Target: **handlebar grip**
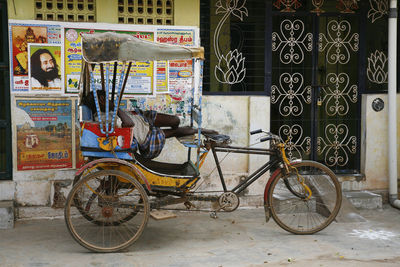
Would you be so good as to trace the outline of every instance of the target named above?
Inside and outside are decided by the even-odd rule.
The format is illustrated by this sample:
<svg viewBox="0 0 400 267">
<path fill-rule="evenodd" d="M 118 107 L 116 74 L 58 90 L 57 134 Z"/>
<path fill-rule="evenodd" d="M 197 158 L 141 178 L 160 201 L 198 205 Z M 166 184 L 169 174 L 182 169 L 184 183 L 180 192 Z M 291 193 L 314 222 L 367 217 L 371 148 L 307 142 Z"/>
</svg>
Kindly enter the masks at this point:
<svg viewBox="0 0 400 267">
<path fill-rule="evenodd" d="M 263 142 L 268 141 L 273 139 L 270 135 L 269 137 L 265 137 L 260 139 L 260 142 Z"/>
<path fill-rule="evenodd" d="M 261 133 L 263 131 L 261 129 L 257 129 L 257 130 L 250 131 L 250 135 Z"/>
</svg>

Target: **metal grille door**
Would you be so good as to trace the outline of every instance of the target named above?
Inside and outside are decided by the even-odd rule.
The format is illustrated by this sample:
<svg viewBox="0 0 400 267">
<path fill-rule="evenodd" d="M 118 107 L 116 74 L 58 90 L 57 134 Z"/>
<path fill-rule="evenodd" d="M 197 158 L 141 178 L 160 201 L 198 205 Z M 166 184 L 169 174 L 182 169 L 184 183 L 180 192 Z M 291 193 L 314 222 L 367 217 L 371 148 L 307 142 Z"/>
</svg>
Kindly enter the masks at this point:
<svg viewBox="0 0 400 267">
<path fill-rule="evenodd" d="M 358 21 L 356 16 L 309 15 L 301 16 L 292 16 L 277 15 L 272 18 L 272 63 L 271 96 L 271 129 L 287 141 L 287 153 L 292 158 L 312 159 L 326 164 L 337 172 L 357 172 L 359 167 L 357 156 L 359 144 L 359 131 L 358 54 L 359 46 Z"/>
</svg>

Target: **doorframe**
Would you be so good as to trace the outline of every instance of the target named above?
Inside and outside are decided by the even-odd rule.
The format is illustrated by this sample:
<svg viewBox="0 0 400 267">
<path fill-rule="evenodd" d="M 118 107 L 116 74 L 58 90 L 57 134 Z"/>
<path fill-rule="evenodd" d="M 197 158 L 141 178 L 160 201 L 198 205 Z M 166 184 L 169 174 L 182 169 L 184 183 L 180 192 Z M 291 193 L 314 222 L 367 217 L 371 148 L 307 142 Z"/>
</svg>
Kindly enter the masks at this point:
<svg viewBox="0 0 400 267">
<path fill-rule="evenodd" d="M 4 97 L 5 101 L 5 120 L 0 121 L 0 127 L 5 128 L 6 134 L 5 146 L 6 158 L 6 171 L 0 171 L 0 180 L 12 180 L 12 143 L 11 122 L 10 99 L 10 77 L 9 60 L 8 27 L 7 0 L 0 0 L 1 25 L 2 29 L 2 36 L 0 36 L 4 42 L 3 45 L 3 49 L 0 53 L 2 53 L 4 57 L 4 61 L 0 63 L 0 67 L 4 72 L 4 85 L 0 85 L 4 90 L 0 92 L 0 97 Z"/>
</svg>

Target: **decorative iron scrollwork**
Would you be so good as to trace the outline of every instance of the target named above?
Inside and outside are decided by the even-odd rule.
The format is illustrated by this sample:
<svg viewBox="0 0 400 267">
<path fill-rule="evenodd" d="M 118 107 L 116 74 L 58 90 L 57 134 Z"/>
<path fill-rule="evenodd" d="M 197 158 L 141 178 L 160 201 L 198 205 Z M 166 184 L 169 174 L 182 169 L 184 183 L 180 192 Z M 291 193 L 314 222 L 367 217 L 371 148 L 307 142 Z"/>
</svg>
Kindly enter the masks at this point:
<svg viewBox="0 0 400 267">
<path fill-rule="evenodd" d="M 383 84 L 388 82 L 388 71 L 387 60 L 388 60 L 386 56 L 383 52 L 376 50 L 375 53 L 371 53 L 369 58 L 368 56 L 368 58 L 367 77 L 370 82 L 378 84 Z"/>
<path fill-rule="evenodd" d="M 320 15 L 320 14 L 325 12 L 325 11 L 321 9 L 324 3 L 324 0 L 312 0 L 312 3 L 315 8 L 316 9 L 314 9 L 309 12 L 316 13 L 318 14 L 316 15 Z"/>
<path fill-rule="evenodd" d="M 292 63 L 296 64 L 300 64 L 304 59 L 304 53 L 303 49 L 308 52 L 312 51 L 312 41 L 313 37 L 312 33 L 308 33 L 304 34 L 304 23 L 298 19 L 291 21 L 288 19 L 286 19 L 281 22 L 280 28 L 281 32 L 280 33 L 274 32 L 272 34 L 272 51 L 279 51 L 280 55 L 280 59 L 282 63 L 287 64 Z"/>
<path fill-rule="evenodd" d="M 319 51 L 322 52 L 326 50 L 326 59 L 329 64 L 347 64 L 350 59 L 350 50 L 354 52 L 358 51 L 359 47 L 359 37 L 358 33 L 353 33 L 351 36 L 351 26 L 349 22 L 345 20 L 341 20 L 340 22 L 336 20 L 332 20 L 328 22 L 327 29 L 327 36 L 323 33 L 319 33 Z"/>
<path fill-rule="evenodd" d="M 311 86 L 303 86 L 304 81 L 303 76 L 299 73 L 284 73 L 280 76 L 279 83 L 279 87 L 275 85 L 272 85 L 271 90 L 271 103 L 274 104 L 279 103 L 279 111 L 282 116 L 290 116 L 288 115 L 298 116 L 302 114 L 304 108 L 303 103 L 307 104 L 311 104 Z"/>
<path fill-rule="evenodd" d="M 309 155 L 311 152 L 311 137 L 307 136 L 303 137 L 303 131 L 302 127 L 298 124 L 291 125 L 293 126 L 287 125 L 282 125 L 278 131 L 280 136 L 286 143 L 285 147 L 287 155 L 290 160 L 297 158 L 301 158 L 303 154 Z"/>
<path fill-rule="evenodd" d="M 344 73 L 337 74 L 335 73 L 329 73 L 326 79 L 328 84 L 332 85 L 330 86 L 322 87 L 322 91 L 323 97 L 322 101 L 325 105 L 325 110 L 328 116 L 333 116 L 338 115 L 343 116 L 348 114 L 349 110 L 349 101 L 353 103 L 357 103 L 358 93 L 358 89 L 357 85 L 351 85 L 349 88 L 349 78 L 348 74 Z"/>
<path fill-rule="evenodd" d="M 298 0 L 274 0 L 276 1 L 272 4 L 278 9 L 281 9 L 281 12 L 293 12 L 297 11 L 294 9 L 297 9 L 302 6 L 301 2 Z M 282 9 L 280 8 L 285 7 Z"/>
<path fill-rule="evenodd" d="M 236 49 L 230 51 L 225 55 L 220 51 L 219 42 L 220 32 L 223 25 L 230 15 L 236 16 L 238 18 L 243 22 L 243 15 L 248 16 L 248 11 L 245 6 L 246 0 L 228 0 L 224 1 L 218 0 L 216 4 L 217 9 L 215 14 L 224 14 L 218 24 L 214 33 L 214 48 L 218 63 L 215 67 L 214 72 L 216 78 L 219 82 L 227 84 L 234 84 L 242 82 L 246 75 L 245 61 L 245 57 Z M 222 4 L 223 1 L 225 5 Z"/>
<path fill-rule="evenodd" d="M 342 124 L 336 125 L 332 124 L 328 124 L 325 129 L 325 138 L 321 137 L 317 137 L 317 152 L 320 156 L 325 153 L 324 160 L 325 164 L 329 166 L 345 166 L 348 162 L 349 158 L 349 154 L 356 154 L 357 140 L 356 136 L 349 136 L 349 130 L 346 124 Z"/>
<path fill-rule="evenodd" d="M 367 16 L 369 19 L 370 17 L 373 24 L 377 19 L 378 19 L 388 14 L 388 10 L 389 6 L 388 4 L 388 0 L 370 0 L 370 9 Z"/>
<path fill-rule="evenodd" d="M 359 8 L 357 2 L 358 0 L 338 0 L 339 3 L 338 3 L 337 7 L 340 11 L 342 13 L 355 13 L 354 9 L 355 10 L 357 10 Z"/>
</svg>

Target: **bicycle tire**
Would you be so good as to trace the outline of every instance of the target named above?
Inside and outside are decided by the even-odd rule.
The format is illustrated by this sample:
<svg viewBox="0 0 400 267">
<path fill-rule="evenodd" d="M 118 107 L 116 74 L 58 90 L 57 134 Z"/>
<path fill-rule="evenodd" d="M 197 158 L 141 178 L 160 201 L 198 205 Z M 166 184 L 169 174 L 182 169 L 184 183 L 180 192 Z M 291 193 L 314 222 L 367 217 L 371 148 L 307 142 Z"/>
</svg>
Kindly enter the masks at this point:
<svg viewBox="0 0 400 267">
<path fill-rule="evenodd" d="M 116 170 L 102 170 L 88 175 L 80 179 L 72 189 L 68 195 L 64 212 L 65 220 L 69 231 L 72 236 L 79 244 L 88 249 L 95 252 L 116 252 L 128 247 L 138 239 L 142 233 L 148 221 L 150 211 L 150 207 L 147 195 L 141 184 L 138 181 L 127 174 Z M 118 189 L 111 193 L 102 191 L 96 189 L 98 184 L 102 183 L 104 177 L 114 176 L 123 181 Z M 134 220 L 124 221 L 117 218 L 124 218 L 133 212 L 137 213 Z M 93 193 L 98 194 L 97 201 L 91 202 L 89 206 L 85 206 L 88 202 Z M 94 223 L 87 219 L 90 218 L 96 218 L 97 223 Z M 84 213 L 78 210 L 84 207 L 88 210 Z M 77 195 L 82 203 L 76 205 Z M 121 223 L 114 224 L 117 220 Z"/>
<path fill-rule="evenodd" d="M 304 179 L 304 183 L 307 185 L 311 192 L 311 196 L 308 200 L 308 191 L 299 183 L 296 171 L 294 170 L 287 175 L 283 176 L 282 173 L 278 174 L 271 184 L 268 194 L 268 200 L 270 212 L 274 220 L 280 227 L 289 232 L 296 234 L 314 234 L 326 228 L 336 217 L 340 209 L 342 198 L 341 186 L 335 174 L 329 168 L 322 164 L 314 161 L 304 161 L 293 165 Z M 291 186 L 290 190 L 285 183 L 284 178 L 288 181 Z M 291 190 L 295 190 L 298 194 L 293 194 Z"/>
</svg>

